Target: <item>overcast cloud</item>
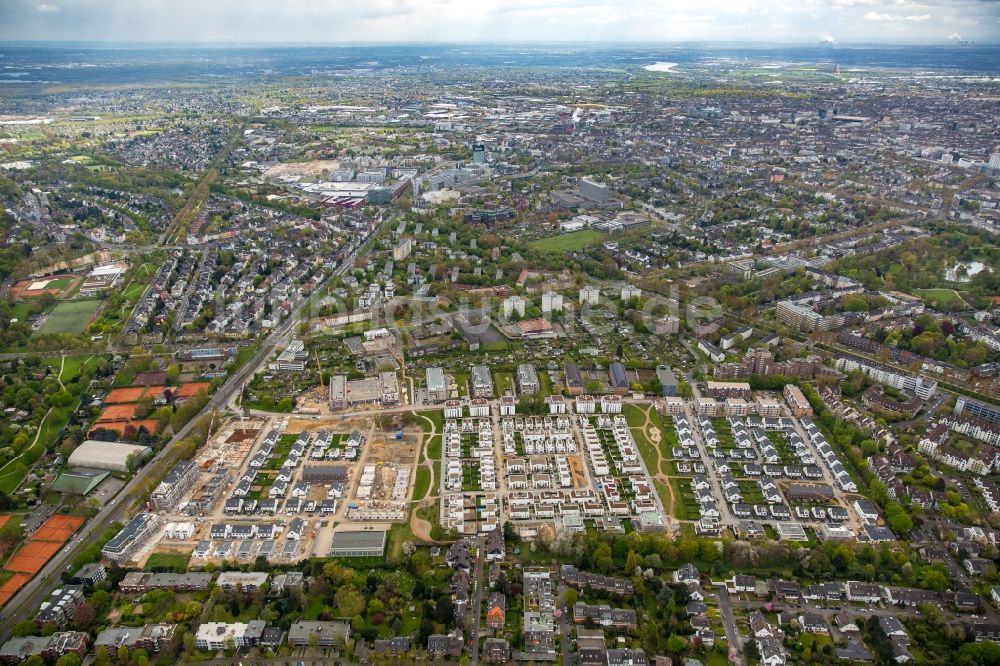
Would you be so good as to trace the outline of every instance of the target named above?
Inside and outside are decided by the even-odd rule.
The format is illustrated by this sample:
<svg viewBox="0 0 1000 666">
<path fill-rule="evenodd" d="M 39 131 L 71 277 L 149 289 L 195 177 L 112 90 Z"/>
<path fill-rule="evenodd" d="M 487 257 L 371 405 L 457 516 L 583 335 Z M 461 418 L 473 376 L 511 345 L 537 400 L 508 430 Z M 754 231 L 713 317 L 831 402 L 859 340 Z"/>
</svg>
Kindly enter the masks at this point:
<svg viewBox="0 0 1000 666">
<path fill-rule="evenodd" d="M 1000 41 L 1000 1 L 996 0 L 611 0 L 48 0 L 0 0 L 0 40 L 216 41 L 231 42 L 322 42 L 439 41 L 462 42 L 485 41 L 766 41 L 808 43 L 825 42 L 943 42 L 962 39 L 993 43 Z"/>
</svg>

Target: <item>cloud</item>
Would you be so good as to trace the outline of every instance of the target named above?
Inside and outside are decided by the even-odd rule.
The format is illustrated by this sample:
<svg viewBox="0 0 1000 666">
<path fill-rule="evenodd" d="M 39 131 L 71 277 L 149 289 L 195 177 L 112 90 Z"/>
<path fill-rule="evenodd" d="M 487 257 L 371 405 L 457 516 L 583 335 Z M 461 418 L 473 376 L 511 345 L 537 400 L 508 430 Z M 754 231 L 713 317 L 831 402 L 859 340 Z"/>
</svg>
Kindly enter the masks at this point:
<svg viewBox="0 0 1000 666">
<path fill-rule="evenodd" d="M 841 42 L 900 42 L 943 41 L 950 31 L 960 30 L 963 39 L 985 42 L 1000 42 L 1000 0 L 696 0 L 479 0 L 201 0 L 0 0 L 0 40 L 191 41 L 222 42 L 338 43 L 367 42 L 461 42 L 638 41 L 658 43 L 672 41 L 765 41 L 799 43 L 804 41 Z"/>
<path fill-rule="evenodd" d="M 928 20 L 932 17 L 928 14 L 914 15 L 902 15 L 886 13 L 879 13 L 875 11 L 870 11 L 864 15 L 865 20 L 876 22 L 900 22 L 904 21 L 915 22 L 923 22 Z"/>
<path fill-rule="evenodd" d="M 828 32 L 824 32 L 818 33 L 817 37 L 821 43 L 836 44 L 838 41 Z"/>
<path fill-rule="evenodd" d="M 962 40 L 962 36 L 958 32 L 954 32 L 946 38 L 950 41 L 960 41 Z"/>
</svg>

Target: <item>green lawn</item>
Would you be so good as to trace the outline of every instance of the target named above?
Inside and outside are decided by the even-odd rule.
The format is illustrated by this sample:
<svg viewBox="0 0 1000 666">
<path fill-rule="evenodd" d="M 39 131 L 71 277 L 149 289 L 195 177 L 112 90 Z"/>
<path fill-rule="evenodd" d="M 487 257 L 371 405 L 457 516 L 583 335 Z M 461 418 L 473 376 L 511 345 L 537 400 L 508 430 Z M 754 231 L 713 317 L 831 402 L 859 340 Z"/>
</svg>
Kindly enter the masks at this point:
<svg viewBox="0 0 1000 666">
<path fill-rule="evenodd" d="M 926 301 L 932 303 L 936 303 L 944 307 L 957 306 L 965 306 L 966 302 L 955 290 L 944 288 L 930 288 L 926 289 L 915 289 L 913 293 Z"/>
<path fill-rule="evenodd" d="M 427 445 L 425 456 L 429 461 L 440 461 L 442 456 L 442 451 L 443 443 L 441 434 L 437 434 L 431 438 Z"/>
<path fill-rule="evenodd" d="M 90 354 L 83 354 L 85 355 L 67 356 L 65 359 L 60 380 L 64 383 L 69 382 L 79 375 L 82 368 L 89 365 L 96 365 L 101 356 Z M 57 358 L 55 368 L 59 367 Z"/>
<path fill-rule="evenodd" d="M 146 570 L 167 570 L 179 572 L 185 572 L 192 553 L 175 553 L 155 552 L 149 558 L 145 567 Z"/>
<path fill-rule="evenodd" d="M 431 476 L 430 475 L 430 470 L 423 466 L 419 466 L 416 470 L 413 499 L 416 500 L 420 500 L 425 497 L 430 487 Z"/>
<path fill-rule="evenodd" d="M 602 233 L 591 229 L 582 230 L 534 240 L 528 243 L 530 247 L 542 252 L 558 252 L 577 251 L 602 240 L 606 236 Z"/>
<path fill-rule="evenodd" d="M 58 303 L 40 329 L 41 334 L 77 334 L 85 331 L 103 302 L 100 298 L 76 301 L 66 301 Z"/>
<path fill-rule="evenodd" d="M 639 428 L 645 424 L 647 416 L 647 410 L 641 407 L 631 404 L 626 404 L 623 409 L 623 413 L 630 428 Z"/>
</svg>

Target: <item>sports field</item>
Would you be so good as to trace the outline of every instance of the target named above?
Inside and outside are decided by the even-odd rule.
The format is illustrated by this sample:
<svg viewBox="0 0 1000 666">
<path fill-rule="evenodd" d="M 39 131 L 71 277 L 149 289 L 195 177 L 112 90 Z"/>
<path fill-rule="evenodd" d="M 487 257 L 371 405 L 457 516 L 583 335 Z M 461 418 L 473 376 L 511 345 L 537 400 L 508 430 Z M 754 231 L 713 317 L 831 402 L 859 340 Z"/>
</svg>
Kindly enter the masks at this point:
<svg viewBox="0 0 1000 666">
<path fill-rule="evenodd" d="M 53 555 L 57 553 L 60 549 L 86 521 L 82 516 L 54 514 L 45 521 L 29 538 L 4 566 L 4 570 L 15 573 L 0 588 L 0 605 L 4 604 L 26 583 L 38 572 Z"/>
<path fill-rule="evenodd" d="M 102 302 L 99 298 L 90 300 L 66 301 L 58 303 L 42 326 L 39 332 L 43 334 L 74 334 L 84 332 L 93 319 Z"/>
<path fill-rule="evenodd" d="M 580 250 L 603 239 L 606 235 L 590 228 L 581 230 L 535 240 L 528 243 L 531 248 L 544 252 L 563 252 Z"/>
</svg>

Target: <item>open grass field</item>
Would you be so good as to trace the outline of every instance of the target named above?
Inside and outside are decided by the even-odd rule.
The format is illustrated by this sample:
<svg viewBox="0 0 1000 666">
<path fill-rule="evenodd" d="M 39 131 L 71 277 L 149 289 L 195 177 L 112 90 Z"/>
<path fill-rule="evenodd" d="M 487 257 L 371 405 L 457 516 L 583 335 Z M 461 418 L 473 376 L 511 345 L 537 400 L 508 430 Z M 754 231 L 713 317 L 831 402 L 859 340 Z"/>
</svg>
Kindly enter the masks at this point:
<svg viewBox="0 0 1000 666">
<path fill-rule="evenodd" d="M 430 486 L 431 477 L 430 474 L 430 470 L 424 466 L 420 466 L 416 469 L 413 498 L 415 501 L 423 499 L 426 496 Z"/>
<path fill-rule="evenodd" d="M 67 301 L 58 303 L 40 329 L 40 333 L 47 334 L 72 334 L 81 333 L 86 330 L 102 303 L 101 299 L 89 299 L 91 300 Z"/>
<path fill-rule="evenodd" d="M 65 383 L 71 381 L 80 374 L 81 370 L 85 367 L 91 366 L 96 366 L 100 356 L 91 354 L 84 354 L 86 355 L 67 356 L 62 367 L 62 373 L 60 376 L 60 380 Z"/>
<path fill-rule="evenodd" d="M 539 239 L 529 242 L 531 248 L 544 252 L 563 252 L 580 250 L 603 239 L 605 235 L 598 231 L 590 229 L 581 230 Z"/>
<path fill-rule="evenodd" d="M 940 288 L 930 288 L 928 289 L 915 289 L 914 293 L 925 301 L 931 303 L 936 303 L 943 307 L 957 306 L 961 307 L 967 305 L 963 298 L 954 289 Z"/>
<path fill-rule="evenodd" d="M 191 556 L 191 551 L 185 553 L 171 552 L 155 552 L 151 554 L 144 567 L 146 570 L 163 571 L 175 571 L 182 572 L 186 570 Z"/>
</svg>

